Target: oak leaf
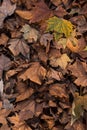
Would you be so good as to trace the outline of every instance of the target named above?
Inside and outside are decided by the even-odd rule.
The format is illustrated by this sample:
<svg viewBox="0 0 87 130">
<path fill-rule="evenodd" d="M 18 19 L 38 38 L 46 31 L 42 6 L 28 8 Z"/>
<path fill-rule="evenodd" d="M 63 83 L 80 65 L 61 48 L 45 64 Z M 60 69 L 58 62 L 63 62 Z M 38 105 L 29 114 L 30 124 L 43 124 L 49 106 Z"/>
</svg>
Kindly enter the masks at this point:
<svg viewBox="0 0 87 130">
<path fill-rule="evenodd" d="M 2 5 L 0 7 L 0 28 L 2 28 L 2 26 L 4 19 L 8 16 L 12 15 L 13 14 L 15 9 L 16 9 L 16 4 L 14 4 L 12 5 L 10 1 L 11 0 L 3 0 Z"/>
<path fill-rule="evenodd" d="M 50 18 L 47 20 L 47 31 L 49 32 L 50 31 L 54 31 L 55 33 L 64 34 L 65 34 L 66 37 L 69 37 L 71 34 L 73 30 L 73 25 L 70 21 L 60 18 L 59 18 L 55 16 Z"/>
<path fill-rule="evenodd" d="M 46 69 L 44 67 L 39 64 L 39 62 L 34 62 L 32 63 L 31 63 L 29 68 L 23 73 L 19 76 L 19 78 L 24 80 L 25 82 L 25 80 L 29 79 L 34 82 L 41 85 L 43 79 L 45 79 L 46 73 Z"/>
<path fill-rule="evenodd" d="M 16 56 L 20 54 L 20 53 L 26 57 L 28 56 L 26 55 L 28 55 L 30 50 L 28 44 L 27 46 L 26 42 L 21 39 L 11 39 L 8 44 L 9 44 L 9 47 L 8 47 L 10 51 L 11 51 L 14 56 Z"/>
</svg>

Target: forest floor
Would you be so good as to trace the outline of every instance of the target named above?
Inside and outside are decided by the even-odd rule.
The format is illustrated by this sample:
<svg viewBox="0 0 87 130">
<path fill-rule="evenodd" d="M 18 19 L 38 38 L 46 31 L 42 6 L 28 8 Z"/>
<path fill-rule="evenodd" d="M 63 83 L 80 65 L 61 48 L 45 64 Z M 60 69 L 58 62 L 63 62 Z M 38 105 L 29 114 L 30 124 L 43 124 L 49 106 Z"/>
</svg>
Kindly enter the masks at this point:
<svg viewBox="0 0 87 130">
<path fill-rule="evenodd" d="M 87 0 L 0 0 L 0 130 L 86 130 L 87 124 Z"/>
</svg>

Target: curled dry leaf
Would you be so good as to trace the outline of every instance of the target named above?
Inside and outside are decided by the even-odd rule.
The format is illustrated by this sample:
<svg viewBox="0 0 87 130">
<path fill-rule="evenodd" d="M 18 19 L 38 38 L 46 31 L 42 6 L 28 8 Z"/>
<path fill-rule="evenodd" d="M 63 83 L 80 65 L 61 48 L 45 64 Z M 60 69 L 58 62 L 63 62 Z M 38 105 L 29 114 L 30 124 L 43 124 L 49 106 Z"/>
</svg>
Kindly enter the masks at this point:
<svg viewBox="0 0 87 130">
<path fill-rule="evenodd" d="M 25 80 L 29 79 L 34 82 L 41 85 L 42 81 L 41 80 L 45 79 L 46 73 L 46 69 L 42 66 L 41 66 L 39 62 L 34 62 L 32 63 L 31 63 L 29 68 L 19 76 L 19 78 Z"/>
<path fill-rule="evenodd" d="M 16 9 L 16 4 L 14 4 L 12 5 L 10 1 L 11 0 L 3 0 L 2 5 L 0 7 L 0 28 L 2 28 L 2 26 L 4 19 L 8 16 L 12 15 L 13 14 L 15 9 Z"/>
<path fill-rule="evenodd" d="M 20 53 L 26 57 L 28 56 L 30 50 L 28 44 L 27 46 L 26 42 L 21 39 L 11 39 L 8 44 L 9 44 L 9 47 L 8 47 L 10 51 L 11 51 L 14 56 L 16 56 L 20 54 Z"/>
<path fill-rule="evenodd" d="M 69 39 L 67 40 L 66 45 L 71 51 L 75 52 L 79 52 L 83 50 L 86 46 L 86 43 L 83 37 L 78 40 L 72 39 L 71 40 Z M 73 45 L 74 44 L 76 45 Z"/>
</svg>

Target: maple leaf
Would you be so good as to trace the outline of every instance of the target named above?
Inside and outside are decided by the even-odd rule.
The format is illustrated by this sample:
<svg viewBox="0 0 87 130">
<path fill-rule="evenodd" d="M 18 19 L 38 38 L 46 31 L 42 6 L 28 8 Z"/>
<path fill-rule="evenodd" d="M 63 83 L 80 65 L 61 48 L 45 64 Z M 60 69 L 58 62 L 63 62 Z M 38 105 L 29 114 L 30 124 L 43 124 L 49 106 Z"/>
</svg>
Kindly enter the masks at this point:
<svg viewBox="0 0 87 130">
<path fill-rule="evenodd" d="M 62 54 L 61 57 L 57 58 L 50 58 L 50 65 L 52 65 L 54 67 L 58 67 L 59 66 L 63 69 L 65 69 L 67 66 L 69 61 L 70 62 L 71 62 L 70 58 L 66 55 L 68 54 Z"/>
<path fill-rule="evenodd" d="M 20 31 L 24 33 L 23 36 L 25 40 L 28 40 L 28 42 L 32 42 L 35 41 L 36 42 L 39 36 L 39 32 L 35 29 L 31 27 L 27 24 L 25 24 Z"/>
<path fill-rule="evenodd" d="M 16 9 L 16 4 L 12 5 L 10 1 L 11 0 L 3 0 L 2 5 L 0 7 L 0 28 L 2 28 L 2 26 L 4 19 L 8 16 L 12 15 L 13 14 L 15 9 Z"/>
<path fill-rule="evenodd" d="M 5 71 L 9 69 L 11 66 L 11 62 L 9 58 L 2 54 L 0 57 L 0 78 L 2 78 L 3 70 L 5 70 Z"/>
<path fill-rule="evenodd" d="M 22 74 L 19 76 L 19 78 L 24 80 L 29 79 L 34 82 L 41 85 L 41 80 L 45 78 L 46 74 L 46 69 L 37 62 L 32 62 L 34 63 L 31 63 L 29 68 Z"/>
<path fill-rule="evenodd" d="M 65 34 L 66 37 L 69 37 L 71 34 L 73 30 L 73 25 L 70 21 L 60 18 L 59 18 L 55 16 L 50 18 L 47 20 L 47 31 L 49 32 L 50 31 L 54 31 L 55 33 L 64 34 Z"/>
<path fill-rule="evenodd" d="M 16 56 L 20 54 L 20 53 L 26 57 L 29 52 L 29 47 L 26 43 L 26 42 L 21 39 L 11 39 L 8 44 L 11 46 L 8 47 L 10 51 L 11 51 L 14 56 Z"/>
<path fill-rule="evenodd" d="M 43 21 L 42 20 L 48 19 L 50 17 L 51 11 L 44 2 L 44 1 L 41 0 L 41 1 L 35 4 L 35 7 L 32 7 L 34 8 L 30 11 L 26 11 L 16 10 L 16 13 L 20 16 L 25 19 L 30 20 L 31 23 Z"/>
</svg>

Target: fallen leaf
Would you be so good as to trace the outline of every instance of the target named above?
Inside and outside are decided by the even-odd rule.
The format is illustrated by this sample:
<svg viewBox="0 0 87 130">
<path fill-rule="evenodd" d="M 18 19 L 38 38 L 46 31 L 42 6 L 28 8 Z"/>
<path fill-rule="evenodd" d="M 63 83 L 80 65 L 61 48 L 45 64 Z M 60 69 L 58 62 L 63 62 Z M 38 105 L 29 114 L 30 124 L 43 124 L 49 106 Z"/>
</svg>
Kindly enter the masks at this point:
<svg viewBox="0 0 87 130">
<path fill-rule="evenodd" d="M 59 65 L 62 69 L 66 69 L 66 68 L 69 62 L 71 62 L 71 59 L 66 55 L 68 54 L 62 54 L 61 57 L 57 58 L 50 58 L 50 65 L 52 65 L 54 67 L 58 67 Z"/>
<path fill-rule="evenodd" d="M 40 42 L 40 44 L 46 47 L 49 41 L 49 44 L 53 39 L 53 35 L 49 33 L 44 33 L 46 34 L 41 35 Z"/>
<path fill-rule="evenodd" d="M 52 69 L 48 70 L 47 74 L 47 78 L 50 79 L 54 79 L 59 81 L 63 78 L 62 73 L 55 70 L 51 68 Z"/>
<path fill-rule="evenodd" d="M 0 57 L 0 80 L 2 77 L 4 69 L 5 71 L 9 69 L 11 66 L 11 62 L 9 58 L 2 54 Z"/>
<path fill-rule="evenodd" d="M 42 84 L 42 80 L 45 79 L 46 73 L 46 69 L 44 67 L 39 64 L 39 62 L 35 62 L 31 63 L 30 67 L 23 73 L 19 76 L 19 78 L 24 80 L 25 82 L 25 80 L 29 79 L 34 82 L 41 85 Z"/>
<path fill-rule="evenodd" d="M 86 43 L 83 37 L 77 40 L 78 39 L 68 39 L 66 43 L 66 45 L 71 51 L 75 52 L 79 52 L 83 50 L 84 48 L 85 50 L 86 44 Z"/>
<path fill-rule="evenodd" d="M 78 93 L 75 93 L 75 96 L 74 101 L 72 107 L 72 116 L 71 123 L 73 124 L 76 120 L 82 116 L 83 116 L 84 109 L 87 110 L 87 105 L 86 100 L 87 102 L 87 95 L 79 96 Z"/>
<path fill-rule="evenodd" d="M 87 69 L 85 69 L 87 66 L 86 62 L 85 65 L 81 62 L 79 60 L 75 60 L 77 61 L 72 65 L 68 66 L 68 71 L 69 69 L 72 73 L 72 75 L 74 75 L 77 79 L 74 81 L 79 87 L 80 85 L 86 87 L 87 85 L 87 73 L 86 75 Z"/>
<path fill-rule="evenodd" d="M 39 22 L 46 19 L 50 17 L 51 11 L 47 6 L 44 1 L 41 0 L 41 1 L 35 4 L 35 8 L 34 6 L 33 9 L 30 11 L 28 11 L 16 10 L 16 13 L 23 18 L 27 20 L 30 20 L 31 23 Z"/>
<path fill-rule="evenodd" d="M 47 20 L 47 31 L 49 32 L 50 31 L 54 31 L 55 33 L 64 34 L 65 34 L 65 37 L 69 37 L 71 34 L 73 30 L 73 25 L 70 21 L 60 18 L 59 18 L 55 16 L 50 18 Z"/>
<path fill-rule="evenodd" d="M 28 56 L 26 55 L 28 55 L 30 50 L 28 44 L 27 46 L 26 42 L 21 39 L 11 39 L 8 43 L 9 47 L 8 47 L 10 51 L 11 51 L 14 56 L 16 56 L 20 54 L 20 53 L 26 57 Z"/>
<path fill-rule="evenodd" d="M 11 16 L 14 12 L 14 11 L 16 8 L 16 4 L 14 4 L 12 5 L 10 1 L 11 0 L 3 0 L 2 5 L 0 7 L 0 28 L 2 28 L 2 25 L 4 20 L 7 16 Z"/>
<path fill-rule="evenodd" d="M 59 84 L 54 84 L 49 87 L 49 92 L 51 95 L 62 99 L 62 98 L 66 98 L 64 99 L 68 98 L 68 96 L 65 90 L 63 85 Z"/>
<path fill-rule="evenodd" d="M 35 91 L 31 88 L 26 87 L 26 85 L 24 83 L 20 82 L 17 84 L 17 88 L 16 88 L 19 94 L 16 98 L 16 102 L 24 100 L 30 97 L 34 92 Z"/>
<path fill-rule="evenodd" d="M 27 41 L 31 43 L 32 42 L 36 42 L 38 39 L 40 35 L 38 31 L 35 29 L 31 27 L 27 24 L 25 24 L 20 31 L 24 33 L 23 36 L 25 40 L 29 40 Z"/>
<path fill-rule="evenodd" d="M 7 42 L 9 38 L 3 33 L 2 33 L 0 37 L 0 45 L 2 45 L 6 46 Z"/>
</svg>

